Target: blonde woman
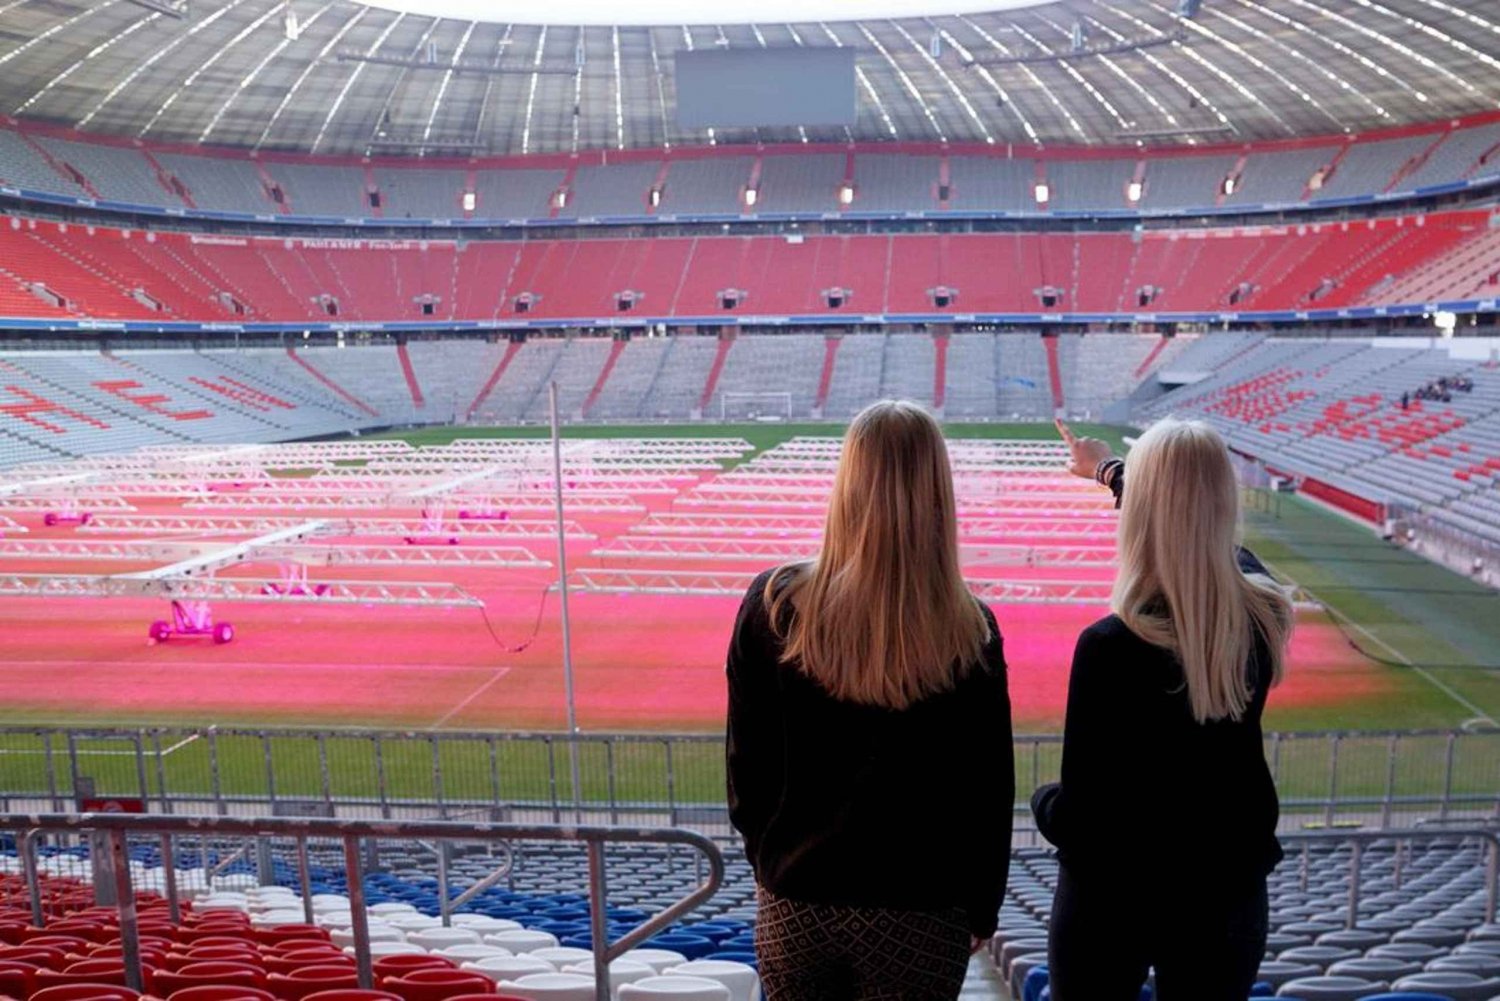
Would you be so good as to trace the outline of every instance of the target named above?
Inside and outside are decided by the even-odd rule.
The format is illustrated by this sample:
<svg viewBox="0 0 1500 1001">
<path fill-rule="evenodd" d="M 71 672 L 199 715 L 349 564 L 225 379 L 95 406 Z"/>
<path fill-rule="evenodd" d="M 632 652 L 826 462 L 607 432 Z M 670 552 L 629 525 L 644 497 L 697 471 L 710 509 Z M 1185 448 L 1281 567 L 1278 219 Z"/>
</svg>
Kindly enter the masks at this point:
<svg viewBox="0 0 1500 1001">
<path fill-rule="evenodd" d="M 954 492 L 946 448 L 937 421 L 915 404 L 882 401 L 859 413 L 846 434 L 818 556 L 759 575 L 743 600 L 728 654 L 728 802 L 759 884 L 757 951 L 767 1001 L 957 998 L 970 954 L 993 934 L 1007 871 L 1014 787 L 1009 702 L 1001 639 L 994 617 L 967 589 L 960 574 Z"/>
<path fill-rule="evenodd" d="M 1133 1001 L 1152 967 L 1159 1001 L 1245 1001 L 1264 951 L 1267 929 L 1266 876 L 1282 856 L 1275 835 L 1279 801 L 1262 749 L 1261 718 L 1268 692 L 1280 679 L 1292 620 L 1289 600 L 1252 555 L 1237 546 L 1239 490 L 1225 442 L 1207 423 L 1166 420 L 1145 432 L 1121 466 L 1100 442 L 1064 435 L 1073 449 L 1073 471 L 1098 478 L 1123 497 L 1119 525 L 1119 569 L 1111 602 L 1113 614 L 1084 630 L 1077 644 L 1069 686 L 1060 784 L 1041 788 L 1032 800 L 1038 828 L 1059 850 L 1061 869 L 1050 926 L 1049 967 L 1054 1001 Z"/>
</svg>

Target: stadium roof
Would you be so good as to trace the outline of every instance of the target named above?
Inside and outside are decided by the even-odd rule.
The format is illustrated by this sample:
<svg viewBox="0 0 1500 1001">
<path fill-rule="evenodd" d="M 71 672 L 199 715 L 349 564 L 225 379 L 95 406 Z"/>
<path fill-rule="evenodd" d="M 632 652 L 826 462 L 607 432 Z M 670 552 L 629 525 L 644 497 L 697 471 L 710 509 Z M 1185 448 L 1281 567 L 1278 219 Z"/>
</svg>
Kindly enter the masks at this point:
<svg viewBox="0 0 1500 1001">
<path fill-rule="evenodd" d="M 983 12 L 823 22 L 644 26 L 510 24 L 417 14 L 339 0 L 0 0 L 0 112 L 109 134 L 155 140 L 340 154 L 501 154 L 755 142 L 929 141 L 1092 145 L 1213 143 L 1356 132 L 1500 108 L 1500 4 L 1439 0 L 1066 0 Z M 684 130 L 675 125 L 672 54 L 680 49 L 839 46 L 857 49 L 858 118 L 851 128 Z"/>
</svg>

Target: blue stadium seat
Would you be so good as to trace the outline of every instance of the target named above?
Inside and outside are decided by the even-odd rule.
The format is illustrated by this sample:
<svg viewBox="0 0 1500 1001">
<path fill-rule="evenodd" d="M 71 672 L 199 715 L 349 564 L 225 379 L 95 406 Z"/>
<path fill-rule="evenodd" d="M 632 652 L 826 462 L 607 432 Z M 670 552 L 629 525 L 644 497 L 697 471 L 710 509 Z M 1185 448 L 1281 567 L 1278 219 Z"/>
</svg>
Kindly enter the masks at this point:
<svg viewBox="0 0 1500 1001">
<path fill-rule="evenodd" d="M 1049 980 L 1048 967 L 1044 964 L 1029 971 L 1023 983 L 1022 994 L 1022 1001 L 1039 1001 L 1043 990 L 1048 986 Z"/>
</svg>

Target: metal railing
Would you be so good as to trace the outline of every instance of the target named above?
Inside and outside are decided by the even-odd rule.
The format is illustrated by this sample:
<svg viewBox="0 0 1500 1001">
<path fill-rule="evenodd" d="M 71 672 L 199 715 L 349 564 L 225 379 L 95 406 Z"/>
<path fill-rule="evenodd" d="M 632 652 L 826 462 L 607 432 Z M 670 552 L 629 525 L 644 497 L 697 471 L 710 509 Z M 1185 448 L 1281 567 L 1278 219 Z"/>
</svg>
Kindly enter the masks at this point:
<svg viewBox="0 0 1500 1001">
<path fill-rule="evenodd" d="M 1351 929 L 1357 926 L 1362 886 L 1362 864 L 1366 849 L 1375 844 L 1394 842 L 1396 856 L 1395 877 L 1399 888 L 1403 853 L 1415 843 L 1448 842 L 1471 839 L 1480 840 L 1487 845 L 1485 872 L 1486 887 L 1484 923 L 1494 924 L 1500 899 L 1500 831 L 1493 827 L 1468 824 L 1448 826 L 1438 830 L 1427 827 L 1418 827 L 1377 831 L 1331 830 L 1288 832 L 1278 836 L 1287 847 L 1302 845 L 1301 870 L 1302 890 L 1308 889 L 1309 849 L 1319 843 L 1350 844 L 1348 901 L 1346 912 L 1346 927 Z"/>
<path fill-rule="evenodd" d="M 131 797 L 157 813 L 301 815 L 358 819 L 420 819 L 690 826 L 728 835 L 722 736 L 431 731 L 204 729 L 86 729 L 0 727 L 0 812 L 60 812 L 77 809 L 80 797 Z M 1265 750 L 1287 814 L 1298 819 L 1356 817 L 1365 823 L 1387 827 L 1408 824 L 1413 814 L 1500 816 L 1500 733 L 1435 730 L 1365 732 L 1300 732 L 1267 734 Z M 1061 736 L 1017 735 L 1014 741 L 1018 816 L 1024 824 L 1031 790 L 1059 777 Z"/>
<path fill-rule="evenodd" d="M 15 831 L 30 895 L 34 921 L 40 926 L 46 922 L 35 850 L 37 837 L 44 834 L 100 834 L 106 839 L 106 866 L 119 916 L 121 950 L 126 985 L 139 992 L 144 989 L 138 918 L 128 851 L 129 836 L 154 836 L 160 840 L 165 894 L 173 922 L 180 920 L 173 854 L 174 837 L 195 836 L 295 839 L 304 911 L 311 922 L 313 904 L 306 845 L 310 838 L 336 839 L 342 843 L 353 947 L 360 987 L 374 987 L 370 932 L 364 899 L 361 841 L 365 839 L 424 839 L 474 842 L 546 841 L 583 843 L 587 852 L 591 942 L 597 1001 L 609 1001 L 609 964 L 712 897 L 724 880 L 724 858 L 715 844 L 699 833 L 677 829 L 648 829 L 412 821 L 362 821 L 315 818 L 277 818 L 157 816 L 97 814 L 0 815 L 0 831 Z M 607 931 L 607 886 L 604 852 L 605 843 L 679 845 L 695 850 L 707 862 L 707 871 L 697 888 L 611 942 Z M 467 898 L 449 901 L 445 879 L 440 887 L 445 925 L 452 909 Z"/>
</svg>

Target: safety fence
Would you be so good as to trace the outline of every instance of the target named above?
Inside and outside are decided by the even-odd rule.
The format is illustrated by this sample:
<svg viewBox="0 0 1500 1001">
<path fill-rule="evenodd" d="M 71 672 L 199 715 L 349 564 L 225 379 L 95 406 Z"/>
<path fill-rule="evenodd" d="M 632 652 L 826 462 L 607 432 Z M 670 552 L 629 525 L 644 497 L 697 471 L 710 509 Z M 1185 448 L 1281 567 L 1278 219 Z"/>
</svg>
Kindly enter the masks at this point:
<svg viewBox="0 0 1500 1001">
<path fill-rule="evenodd" d="M 709 900 L 722 884 L 725 870 L 723 855 L 715 844 L 695 831 L 679 830 L 412 821 L 367 821 L 302 818 L 172 817 L 100 813 L 84 814 L 0 815 L 0 830 L 15 836 L 30 894 L 35 925 L 46 927 L 36 852 L 38 840 L 50 836 L 95 838 L 94 879 L 106 902 L 117 905 L 125 984 L 139 992 L 144 986 L 138 918 L 130 861 L 132 840 L 150 839 L 159 845 L 165 884 L 158 889 L 166 899 L 173 921 L 179 920 L 179 890 L 175 883 L 174 843 L 182 837 L 294 842 L 303 904 L 311 923 L 312 893 L 308 861 L 309 839 L 341 843 L 354 954 L 361 987 L 374 987 L 371 939 L 364 898 L 364 843 L 375 839 L 417 841 L 424 838 L 443 845 L 480 842 L 505 846 L 520 841 L 582 844 L 587 852 L 589 906 L 596 992 L 599 1001 L 609 1001 L 609 963 Z M 648 844 L 685 847 L 698 853 L 703 873 L 698 886 L 612 940 L 606 924 L 608 908 L 605 845 Z M 452 903 L 445 880 L 438 890 L 444 902 L 443 923 L 448 924 Z"/>
<path fill-rule="evenodd" d="M 0 811 L 65 812 L 85 803 L 164 814 L 280 816 L 689 826 L 715 834 L 727 834 L 723 738 L 718 735 L 585 734 L 196 728 L 92 729 L 0 727 Z M 1290 826 L 1356 820 L 1368 827 L 1398 826 L 1416 816 L 1500 816 L 1500 732 L 1410 730 L 1379 732 L 1288 732 L 1267 735 L 1265 749 Z M 1038 785 L 1058 779 L 1062 737 L 1054 735 L 1017 735 L 1015 745 L 1017 825 L 1030 825 L 1025 803 Z"/>
</svg>

